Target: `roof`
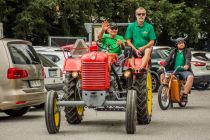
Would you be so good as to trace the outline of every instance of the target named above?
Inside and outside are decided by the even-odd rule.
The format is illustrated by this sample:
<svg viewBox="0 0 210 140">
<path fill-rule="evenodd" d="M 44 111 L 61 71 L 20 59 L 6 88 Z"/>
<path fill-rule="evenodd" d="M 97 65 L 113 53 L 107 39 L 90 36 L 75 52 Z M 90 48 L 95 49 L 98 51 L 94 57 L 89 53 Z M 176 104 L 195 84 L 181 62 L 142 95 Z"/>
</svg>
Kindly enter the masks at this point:
<svg viewBox="0 0 210 140">
<path fill-rule="evenodd" d="M 153 46 L 153 49 L 164 48 L 171 48 L 173 47 L 167 46 Z"/>
<path fill-rule="evenodd" d="M 32 43 L 26 40 L 16 39 L 7 38 L 3 38 L 1 39 L 0 40 L 1 41 L 2 41 L 6 43 L 15 41 L 20 42 L 24 42 L 31 45 Z"/>
<path fill-rule="evenodd" d="M 33 46 L 33 48 L 37 51 L 62 51 L 62 48 L 50 46 Z"/>
</svg>

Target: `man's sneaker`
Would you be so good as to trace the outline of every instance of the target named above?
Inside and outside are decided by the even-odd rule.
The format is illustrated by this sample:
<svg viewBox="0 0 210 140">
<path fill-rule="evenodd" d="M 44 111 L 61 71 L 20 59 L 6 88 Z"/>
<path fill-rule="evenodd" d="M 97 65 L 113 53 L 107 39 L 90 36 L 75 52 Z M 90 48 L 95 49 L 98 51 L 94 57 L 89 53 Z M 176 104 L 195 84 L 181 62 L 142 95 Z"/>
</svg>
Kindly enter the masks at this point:
<svg viewBox="0 0 210 140">
<path fill-rule="evenodd" d="M 144 68 L 140 68 L 139 72 L 140 72 L 144 73 L 148 71 Z"/>
<path fill-rule="evenodd" d="M 182 99 L 182 101 L 187 102 L 188 102 L 188 94 L 183 94 Z"/>
</svg>

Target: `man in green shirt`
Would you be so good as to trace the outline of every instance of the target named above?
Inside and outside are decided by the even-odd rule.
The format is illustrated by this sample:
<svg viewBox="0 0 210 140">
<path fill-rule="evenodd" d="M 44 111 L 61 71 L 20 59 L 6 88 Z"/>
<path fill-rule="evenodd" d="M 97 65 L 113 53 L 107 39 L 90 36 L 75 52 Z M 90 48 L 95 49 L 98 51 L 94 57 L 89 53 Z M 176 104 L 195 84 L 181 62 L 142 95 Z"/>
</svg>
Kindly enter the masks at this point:
<svg viewBox="0 0 210 140">
<path fill-rule="evenodd" d="M 123 49 L 125 44 L 124 38 L 122 36 L 118 35 L 117 36 L 118 30 L 118 28 L 116 23 L 109 23 L 108 21 L 104 21 L 102 24 L 102 29 L 98 36 L 98 39 L 101 39 L 102 45 L 103 48 L 106 49 L 106 47 L 109 47 L 109 53 L 113 53 L 118 55 L 118 56 L 122 54 L 122 50 L 120 49 Z M 106 30 L 108 33 L 109 34 L 105 34 Z"/>
<path fill-rule="evenodd" d="M 142 7 L 139 8 L 135 10 L 137 11 L 135 13 L 137 21 L 130 24 L 127 29 L 125 35 L 126 42 L 128 46 L 129 46 L 133 49 L 133 53 L 134 57 L 138 57 L 142 55 L 143 54 L 142 62 L 140 72 L 141 70 L 145 71 L 145 67 L 148 63 L 149 62 L 152 50 L 152 46 L 153 46 L 156 39 L 156 37 L 153 26 L 145 21 L 146 15 L 146 10 Z M 134 61 L 133 57 L 131 61 L 130 61 L 132 66 L 134 66 Z"/>
<path fill-rule="evenodd" d="M 191 68 L 191 53 L 190 48 L 186 48 L 186 43 L 183 38 L 178 38 L 175 43 L 176 47 L 176 48 L 171 51 L 169 55 L 166 59 L 164 65 L 167 71 L 174 71 L 176 68 L 181 66 L 182 67 L 178 69 L 178 73 L 186 80 L 185 86 L 184 84 L 184 89 L 182 99 L 183 101 L 187 102 L 188 98 L 188 93 L 190 92 L 193 82 L 194 77 Z M 164 83 L 165 75 L 163 74 L 162 73 L 160 77 L 161 83 Z"/>
</svg>

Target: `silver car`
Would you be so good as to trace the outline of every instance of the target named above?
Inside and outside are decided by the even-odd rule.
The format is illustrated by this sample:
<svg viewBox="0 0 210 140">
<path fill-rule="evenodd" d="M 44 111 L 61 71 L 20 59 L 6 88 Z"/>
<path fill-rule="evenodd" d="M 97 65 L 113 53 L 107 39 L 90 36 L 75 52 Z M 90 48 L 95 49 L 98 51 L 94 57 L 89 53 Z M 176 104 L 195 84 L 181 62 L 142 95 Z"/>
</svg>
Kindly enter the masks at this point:
<svg viewBox="0 0 210 140">
<path fill-rule="evenodd" d="M 46 94 L 46 90 L 44 87 L 44 69 L 35 51 L 31 46 L 30 42 L 22 40 L 8 39 L 0 39 L 0 50 L 1 54 L 0 65 L 0 76 L 1 74 L 0 83 L 0 110 L 11 116 L 21 116 L 29 110 L 30 106 L 37 105 L 41 104 L 45 102 Z"/>
<path fill-rule="evenodd" d="M 208 57 L 208 53 L 204 51 L 192 51 L 192 56 L 191 65 L 194 75 L 194 82 L 193 84 L 195 89 L 197 89 L 204 90 L 208 88 L 210 83 L 210 58 Z"/>
</svg>

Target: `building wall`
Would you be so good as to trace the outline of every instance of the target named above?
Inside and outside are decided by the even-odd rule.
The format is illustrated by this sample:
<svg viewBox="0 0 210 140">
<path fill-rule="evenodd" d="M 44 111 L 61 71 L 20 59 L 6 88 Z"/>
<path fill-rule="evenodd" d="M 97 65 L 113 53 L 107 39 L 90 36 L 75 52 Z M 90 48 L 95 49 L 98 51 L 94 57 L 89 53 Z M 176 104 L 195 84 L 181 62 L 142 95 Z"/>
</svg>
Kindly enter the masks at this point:
<svg viewBox="0 0 210 140">
<path fill-rule="evenodd" d="M 0 38 L 3 38 L 3 23 L 0 22 Z"/>
</svg>

